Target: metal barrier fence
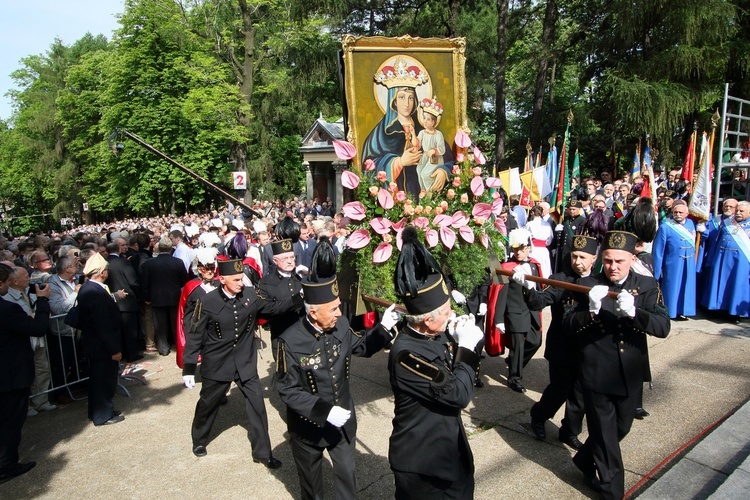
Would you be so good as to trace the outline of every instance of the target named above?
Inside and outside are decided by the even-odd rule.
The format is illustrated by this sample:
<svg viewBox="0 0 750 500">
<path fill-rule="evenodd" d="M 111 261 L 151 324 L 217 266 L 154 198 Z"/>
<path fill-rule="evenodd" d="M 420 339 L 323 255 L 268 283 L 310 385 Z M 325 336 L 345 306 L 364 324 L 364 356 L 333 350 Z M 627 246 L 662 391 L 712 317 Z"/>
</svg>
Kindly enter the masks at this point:
<svg viewBox="0 0 750 500">
<path fill-rule="evenodd" d="M 81 331 L 75 330 L 69 334 L 59 334 L 55 332 L 70 331 L 70 327 L 64 324 L 65 314 L 50 316 L 50 331 L 45 337 L 46 347 L 45 352 L 47 368 L 50 372 L 50 387 L 32 394 L 31 398 L 44 394 L 47 394 L 61 390 L 65 390 L 70 399 L 75 401 L 87 399 L 87 395 L 75 397 L 72 390 L 73 386 L 86 382 L 89 378 L 82 370 L 82 363 L 85 359 L 80 347 Z M 136 375 L 122 374 L 122 364 L 120 371 L 120 379 L 135 381 L 145 385 L 145 379 Z M 130 392 L 119 382 L 118 386 L 126 396 L 130 398 Z"/>
</svg>

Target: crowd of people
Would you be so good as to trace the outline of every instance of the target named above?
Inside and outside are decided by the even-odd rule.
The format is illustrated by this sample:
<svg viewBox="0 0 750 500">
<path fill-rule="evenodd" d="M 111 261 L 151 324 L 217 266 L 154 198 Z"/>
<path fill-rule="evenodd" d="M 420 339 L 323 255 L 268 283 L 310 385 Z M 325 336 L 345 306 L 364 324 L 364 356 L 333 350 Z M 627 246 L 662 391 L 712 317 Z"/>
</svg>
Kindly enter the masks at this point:
<svg viewBox="0 0 750 500">
<path fill-rule="evenodd" d="M 588 485 L 610 498 L 622 497 L 625 477 L 618 442 L 629 432 L 633 419 L 649 416 L 643 405 L 643 383 L 650 381 L 646 335 L 667 336 L 670 322 L 696 315 L 696 305 L 728 314 L 735 321 L 748 315 L 750 254 L 750 202 L 725 199 L 721 216 L 699 223 L 691 222 L 685 201 L 690 189 L 675 170 L 659 182 L 656 201 L 640 197 L 639 179 L 610 179 L 607 171 L 580 182 L 559 221 L 553 221 L 546 201 L 525 209 L 513 195 L 500 216 L 506 222 L 508 241 L 504 269 L 513 273 L 510 282 L 497 285 L 488 280 L 473 290 L 459 290 L 414 233 L 405 230 L 394 282 L 407 310 L 404 320 L 391 306 L 371 329 L 355 332 L 341 310 L 336 273 L 338 255 L 344 251 L 349 221 L 328 202 L 256 203 L 262 218 L 231 205 L 210 213 L 124 220 L 102 225 L 83 225 L 60 232 L 0 241 L 0 304 L 14 320 L 3 326 L 2 339 L 19 364 L 13 384 L 3 388 L 0 409 L 10 425 L 3 435 L 0 481 L 28 472 L 34 463 L 18 463 L 17 450 L 24 419 L 68 402 L 64 388 L 74 372 L 72 351 L 80 352 L 88 379 L 88 416 L 94 425 L 112 425 L 126 419 L 112 403 L 118 376 L 146 355 L 168 356 L 174 348 L 186 388 L 193 389 L 200 365 L 201 387 L 191 431 L 195 456 L 206 456 L 211 427 L 233 381 L 246 399 L 253 459 L 271 469 L 283 465 L 271 453 L 267 416 L 257 371 L 257 326 L 270 330 L 276 387 L 286 407 L 290 441 L 304 499 L 323 497 L 321 456 L 327 450 L 333 462 L 337 497 L 354 497 L 355 411 L 348 384 L 351 355 L 368 356 L 388 347 L 390 379 L 396 403 L 389 457 L 396 481 L 397 498 L 410 498 L 415 491 L 470 499 L 474 487 L 472 454 L 459 414 L 482 384 L 479 368 L 483 341 L 507 354 L 507 387 L 523 394 L 523 369 L 547 337 L 544 356 L 549 362 L 550 384 L 531 410 L 531 429 L 536 439 L 546 439 L 545 423 L 565 404 L 565 415 L 557 439 L 578 451 L 574 459 Z M 444 433 L 441 445 L 424 451 L 437 457 L 441 467 L 425 469 L 413 451 L 428 444 L 426 423 Z M 535 285 L 530 275 L 589 286 L 588 295 Z M 543 332 L 540 312 L 550 305 L 552 315 L 547 331 Z M 585 414 L 589 433 L 586 443 L 579 440 Z M 467 313 L 456 317 L 450 303 Z"/>
</svg>

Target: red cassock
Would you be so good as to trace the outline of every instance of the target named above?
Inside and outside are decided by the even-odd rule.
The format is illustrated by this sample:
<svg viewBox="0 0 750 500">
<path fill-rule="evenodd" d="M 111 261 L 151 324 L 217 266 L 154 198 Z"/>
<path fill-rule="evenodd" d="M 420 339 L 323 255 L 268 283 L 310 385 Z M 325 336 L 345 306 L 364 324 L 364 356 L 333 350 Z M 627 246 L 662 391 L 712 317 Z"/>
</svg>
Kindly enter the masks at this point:
<svg viewBox="0 0 750 500">
<path fill-rule="evenodd" d="M 487 319 L 485 323 L 485 351 L 490 356 L 498 356 L 504 354 L 505 348 L 510 343 L 510 339 L 496 327 L 496 323 L 501 323 L 504 321 L 496 321 L 495 314 L 498 297 L 501 291 L 505 285 L 501 283 L 497 285 L 491 283 L 488 295 Z M 505 271 L 512 271 L 520 263 L 515 261 L 502 263 L 501 266 Z M 537 267 L 538 276 L 542 277 L 541 264 L 536 260 L 530 257 L 529 262 Z M 541 312 L 539 312 L 541 325 Z"/>
<path fill-rule="evenodd" d="M 190 295 L 195 288 L 201 285 L 202 281 L 201 279 L 194 279 L 185 284 L 182 290 L 178 306 L 177 314 L 176 337 L 176 363 L 179 368 L 183 368 L 183 353 L 186 341 L 183 325 L 184 314 L 188 296 Z"/>
</svg>

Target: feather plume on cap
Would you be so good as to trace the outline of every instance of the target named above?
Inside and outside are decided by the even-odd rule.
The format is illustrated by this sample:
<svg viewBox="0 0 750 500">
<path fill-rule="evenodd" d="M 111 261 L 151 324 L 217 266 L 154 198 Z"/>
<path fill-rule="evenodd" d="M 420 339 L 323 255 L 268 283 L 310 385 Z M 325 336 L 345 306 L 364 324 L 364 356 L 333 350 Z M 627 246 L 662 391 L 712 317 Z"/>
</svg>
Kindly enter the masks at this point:
<svg viewBox="0 0 750 500">
<path fill-rule="evenodd" d="M 509 240 L 509 246 L 512 248 L 516 248 L 531 245 L 532 234 L 527 230 L 522 228 L 518 228 L 511 231 L 508 236 Z"/>
<path fill-rule="evenodd" d="M 310 281 L 315 282 L 322 282 L 327 281 L 332 277 L 336 276 L 337 266 L 337 259 L 332 245 L 327 237 L 321 237 L 313 253 L 311 261 L 310 277 Z"/>
<path fill-rule="evenodd" d="M 279 239 L 291 239 L 294 244 L 299 240 L 300 232 L 300 225 L 296 222 L 290 217 L 286 217 L 277 223 L 275 229 L 275 233 L 278 235 Z"/>
<path fill-rule="evenodd" d="M 200 265 L 205 266 L 209 264 L 215 263 L 216 258 L 218 254 L 218 249 L 214 247 L 199 247 L 194 250 L 195 256 L 195 261 Z"/>
<path fill-rule="evenodd" d="M 605 214 L 603 210 L 595 210 L 577 230 L 577 234 L 596 238 L 597 244 L 601 244 L 609 227 L 609 217 Z"/>
<path fill-rule="evenodd" d="M 209 231 L 204 233 L 199 236 L 199 244 L 204 247 L 217 247 L 222 243 L 221 239 L 218 235 L 214 233 Z"/>
<path fill-rule="evenodd" d="M 402 233 L 402 247 L 396 267 L 394 278 L 396 292 L 403 296 L 416 296 L 419 288 L 430 275 L 442 274 L 439 264 L 421 242 L 418 237 L 417 230 L 412 226 L 407 226 Z"/>
<path fill-rule="evenodd" d="M 642 197 L 631 211 L 625 216 L 621 227 L 624 230 L 635 234 L 639 240 L 648 243 L 653 242 L 656 234 L 657 228 L 656 216 L 652 199 L 647 197 Z"/>
</svg>

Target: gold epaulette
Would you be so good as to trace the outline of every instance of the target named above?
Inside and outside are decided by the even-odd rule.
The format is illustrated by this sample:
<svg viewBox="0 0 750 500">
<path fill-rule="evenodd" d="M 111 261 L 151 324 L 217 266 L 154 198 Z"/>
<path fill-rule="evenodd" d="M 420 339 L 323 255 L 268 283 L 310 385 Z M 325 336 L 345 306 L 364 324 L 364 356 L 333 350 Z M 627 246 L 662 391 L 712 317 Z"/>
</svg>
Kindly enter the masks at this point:
<svg viewBox="0 0 750 500">
<path fill-rule="evenodd" d="M 202 313 L 202 303 L 199 299 L 196 303 L 193 314 L 191 319 L 191 323 L 198 323 L 200 319 L 200 317 Z"/>
<path fill-rule="evenodd" d="M 277 346 L 277 351 L 276 362 L 277 366 L 276 371 L 278 377 L 284 377 L 287 371 L 287 367 L 285 351 L 285 342 L 279 339 Z"/>
</svg>

